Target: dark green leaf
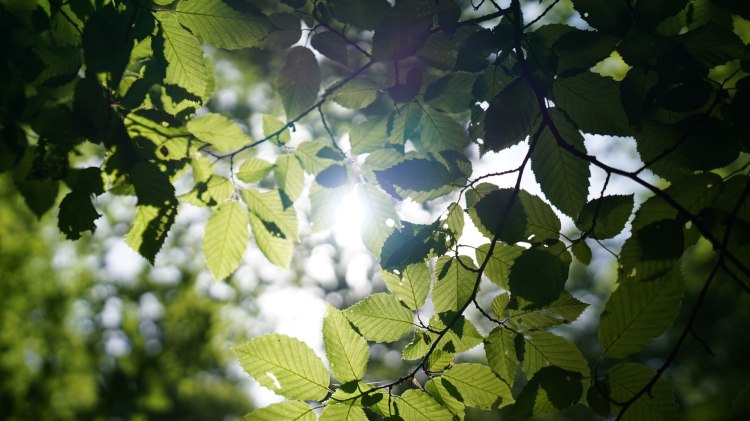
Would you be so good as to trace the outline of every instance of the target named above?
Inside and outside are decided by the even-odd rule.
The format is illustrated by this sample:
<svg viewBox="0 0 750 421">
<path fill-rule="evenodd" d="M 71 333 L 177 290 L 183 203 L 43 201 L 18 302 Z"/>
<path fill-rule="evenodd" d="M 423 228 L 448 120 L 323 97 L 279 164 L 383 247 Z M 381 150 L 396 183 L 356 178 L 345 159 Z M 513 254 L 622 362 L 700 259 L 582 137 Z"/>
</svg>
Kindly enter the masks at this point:
<svg viewBox="0 0 750 421">
<path fill-rule="evenodd" d="M 496 236 L 501 240 L 510 244 L 526 240 L 527 216 L 523 206 L 518 200 L 518 196 L 513 189 L 505 189 L 497 190 L 494 186 L 487 184 L 481 184 L 466 192 L 467 207 L 472 220 L 477 227 L 487 238 L 492 239 Z"/>
<path fill-rule="evenodd" d="M 623 246 L 620 255 L 620 262 L 624 275 L 636 280 L 647 281 L 663 275 L 671 270 L 677 263 L 685 248 L 683 227 L 680 222 L 670 219 L 664 219 L 649 224 L 635 230 Z"/>
<path fill-rule="evenodd" d="M 588 23 L 593 27 L 606 33 L 617 35 L 623 35 L 631 25 L 633 17 L 625 2 L 602 2 L 598 0 L 574 0 L 573 3 L 575 8 Z"/>
<path fill-rule="evenodd" d="M 622 419 L 626 421 L 649 420 L 676 420 L 681 419 L 680 412 L 672 392 L 664 380 L 661 378 L 649 389 L 649 393 L 642 394 L 630 407 Z M 606 381 L 611 392 L 611 398 L 619 402 L 624 402 L 629 400 L 652 380 L 656 374 L 654 369 L 636 363 L 623 363 L 613 367 L 607 372 Z"/>
<path fill-rule="evenodd" d="M 378 25 L 373 36 L 372 54 L 374 59 L 382 61 L 403 59 L 416 53 L 426 41 L 432 27 L 435 6 L 433 2 L 428 0 L 400 0 L 386 12 L 382 20 Z"/>
<path fill-rule="evenodd" d="M 576 220 L 576 226 L 582 231 L 587 233 L 591 238 L 598 239 L 609 239 L 619 234 L 625 227 L 625 225 L 631 214 L 634 204 L 634 199 L 633 195 L 614 195 L 610 196 L 605 196 L 592 200 L 585 205 Z"/>
<path fill-rule="evenodd" d="M 341 37 L 331 32 L 319 32 L 314 35 L 311 40 L 311 46 L 319 52 L 330 59 L 338 62 L 347 65 L 349 61 L 347 46 L 347 42 Z"/>
<path fill-rule="evenodd" d="M 510 84 L 491 101 L 484 118 L 485 135 L 483 149 L 493 151 L 500 151 L 523 141 L 533 130 L 539 117 L 539 106 L 534 92 L 525 80 L 519 79 Z"/>
<path fill-rule="evenodd" d="M 568 272 L 571 259 L 569 253 L 559 243 L 557 247 L 533 247 L 524 251 L 516 258 L 511 270 L 509 278 L 509 286 L 511 294 L 530 302 L 531 308 L 537 308 L 547 306 L 557 299 L 563 291 L 565 283 L 568 277 Z"/>
<path fill-rule="evenodd" d="M 621 136 L 629 134 L 628 123 L 620 98 L 620 85 L 612 79 L 589 72 L 585 72 L 573 77 L 555 79 L 553 86 L 553 98 L 557 107 L 563 110 L 573 121 L 580 130 L 588 133 Z"/>
<path fill-rule="evenodd" d="M 320 88 L 321 78 L 320 69 L 312 51 L 302 46 L 297 46 L 288 50 L 283 66 L 276 79 L 276 88 L 281 98 L 288 121 L 296 118 L 313 105 Z"/>
</svg>

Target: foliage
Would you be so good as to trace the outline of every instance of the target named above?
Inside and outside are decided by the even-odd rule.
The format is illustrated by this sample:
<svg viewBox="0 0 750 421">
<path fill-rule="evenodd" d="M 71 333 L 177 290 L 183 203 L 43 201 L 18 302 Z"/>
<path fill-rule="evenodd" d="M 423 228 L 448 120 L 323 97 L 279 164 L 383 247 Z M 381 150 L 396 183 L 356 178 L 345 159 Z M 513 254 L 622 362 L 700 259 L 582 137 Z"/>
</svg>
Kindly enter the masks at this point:
<svg viewBox="0 0 750 421">
<path fill-rule="evenodd" d="M 520 0 L 503 7 L 491 0 L 467 11 L 453 0 L 337 1 L 240 2 L 227 0 L 78 1 L 1 2 L 2 46 L 9 60 L 2 64 L 2 170 L 13 171 L 18 189 L 38 216 L 53 208 L 59 188 L 69 191 L 59 206 L 59 229 L 72 240 L 92 229 L 98 214 L 90 199 L 105 192 L 137 196 L 137 214 L 126 237 L 128 244 L 153 263 L 183 202 L 211 208 L 203 246 L 207 266 L 218 281 L 236 271 L 251 236 L 272 264 L 289 266 L 299 231 L 297 205 L 309 196 L 314 230 L 326 229 L 342 188 L 353 187 L 369 206 L 361 237 L 371 253 L 379 258 L 388 292 L 376 293 L 343 311 L 330 307 L 322 331 L 334 384 L 323 362 L 303 342 L 278 334 L 260 336 L 234 349 L 245 370 L 259 382 L 292 400 L 250 413 L 250 419 L 315 419 L 313 409 L 300 400 L 320 401 L 323 419 L 362 419 L 374 413 L 389 419 L 464 419 L 467 408 L 496 409 L 509 418 L 540 416 L 582 405 L 621 419 L 673 419 L 680 411 L 663 376 L 693 329 L 711 285 L 728 282 L 746 294 L 750 289 L 750 257 L 747 110 L 750 87 L 747 6 L 740 1 L 676 0 L 608 2 L 573 0 L 585 30 L 550 19 L 553 9 L 572 6 L 555 0 L 540 16 L 524 16 Z M 273 58 L 266 75 L 282 105 L 262 117 L 262 137 L 252 136 L 236 121 L 204 108 L 214 89 L 212 66 L 200 43 L 223 49 L 261 49 Z M 588 265 L 603 242 L 627 230 L 631 232 L 617 257 L 618 285 L 602 312 L 599 333 L 600 357 L 592 370 L 577 346 L 549 328 L 576 320 L 587 305 L 566 291 L 574 261 Z M 664 332 L 679 314 L 685 289 L 684 255 L 703 244 L 713 249 L 713 262 L 676 338 L 658 369 L 624 361 Z M 403 347 L 403 360 L 418 362 L 393 381 L 367 378 L 368 349 L 362 341 L 396 342 L 408 334 L 412 341 Z M 611 145 L 633 137 L 643 166 L 633 170 L 603 161 L 586 143 L 583 133 L 606 136 Z M 471 154 L 478 149 L 480 159 L 521 144 L 525 154 L 517 165 L 473 177 Z M 448 197 L 443 217 L 425 225 L 400 220 L 396 206 L 403 202 L 431 203 Z M 487 243 L 468 256 L 460 240 L 466 223 L 475 225 Z M 607 194 L 613 179 L 627 181 L 650 194 L 640 204 L 633 194 Z M 299 142 L 289 132 L 316 119 L 327 135 Z M 474 306 L 495 329 L 485 336 L 465 314 Z M 328 124 L 339 107 L 357 111 L 357 124 Z M 76 156 L 87 150 L 87 142 L 99 146 L 98 165 L 81 166 Z M 255 150 L 268 142 L 279 147 L 275 163 L 255 157 Z M 541 188 L 542 198 L 520 188 L 529 168 Z M 487 364 L 465 361 L 462 353 L 480 347 Z M 493 292 L 490 310 L 477 299 L 481 287 Z M 488 180 L 512 174 L 516 181 L 509 188 Z M 594 172 L 606 177 L 600 190 L 591 187 Z M 345 151 L 341 136 L 347 133 L 351 148 Z M 574 222 L 564 234 L 561 219 Z M 182 182 L 192 189 L 177 196 Z"/>
</svg>

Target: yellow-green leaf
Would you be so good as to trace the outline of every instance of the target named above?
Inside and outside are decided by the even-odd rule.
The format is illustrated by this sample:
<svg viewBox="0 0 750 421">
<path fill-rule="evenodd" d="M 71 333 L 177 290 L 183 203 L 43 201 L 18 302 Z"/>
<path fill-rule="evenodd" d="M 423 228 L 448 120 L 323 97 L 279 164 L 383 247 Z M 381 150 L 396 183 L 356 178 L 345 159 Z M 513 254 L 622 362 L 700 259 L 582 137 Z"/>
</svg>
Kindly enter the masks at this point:
<svg viewBox="0 0 750 421">
<path fill-rule="evenodd" d="M 219 206 L 207 222 L 203 239 L 203 251 L 207 265 L 215 280 L 220 280 L 230 275 L 238 266 L 241 261 L 243 253 L 247 246 L 248 236 L 248 213 L 243 205 L 235 201 L 230 201 Z"/>
</svg>

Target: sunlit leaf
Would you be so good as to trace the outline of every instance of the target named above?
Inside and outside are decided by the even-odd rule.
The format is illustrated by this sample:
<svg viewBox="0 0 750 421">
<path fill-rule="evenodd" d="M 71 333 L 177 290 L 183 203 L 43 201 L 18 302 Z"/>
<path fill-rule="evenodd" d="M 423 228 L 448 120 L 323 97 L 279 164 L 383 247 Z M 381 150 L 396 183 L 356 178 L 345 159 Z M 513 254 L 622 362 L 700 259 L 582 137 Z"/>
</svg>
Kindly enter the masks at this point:
<svg viewBox="0 0 750 421">
<path fill-rule="evenodd" d="M 503 407 L 512 404 L 514 401 L 509 386 L 498 378 L 487 366 L 479 364 L 467 363 L 457 364 L 445 372 L 441 378 L 443 385 L 448 388 L 446 381 L 455 388 L 460 397 L 458 400 L 462 401 L 465 405 L 485 409 L 490 409 L 498 399 L 502 399 L 498 407 Z"/>
<path fill-rule="evenodd" d="M 266 37 L 271 30 L 272 24 L 263 14 L 243 13 L 231 7 L 225 2 L 221 0 L 193 0 L 191 1 L 180 1 L 177 5 L 175 12 L 180 23 L 189 29 L 204 41 L 219 48 L 234 49 L 245 48 L 254 46 Z"/>
<path fill-rule="evenodd" d="M 558 243 L 557 247 L 533 247 L 522 252 L 515 260 L 510 272 L 508 285 L 512 294 L 531 302 L 532 308 L 544 307 L 553 302 L 562 293 L 568 274 L 571 258 L 569 252 Z"/>
<path fill-rule="evenodd" d="M 322 421 L 367 421 L 368 419 L 363 409 L 353 405 L 334 404 L 332 405 L 327 405 L 321 414 L 319 420 Z"/>
<path fill-rule="evenodd" d="M 199 40 L 180 25 L 174 15 L 168 12 L 156 12 L 156 16 L 162 30 L 163 38 L 163 54 L 167 64 L 165 82 L 176 85 L 201 98 L 205 95 L 208 83 L 208 79 L 202 51 Z"/>
<path fill-rule="evenodd" d="M 510 330 L 499 327 L 493 330 L 487 337 L 484 344 L 486 354 L 489 367 L 506 383 L 512 386 L 515 378 L 519 363 L 519 360 L 516 353 L 516 334 Z"/>
<path fill-rule="evenodd" d="M 414 310 L 416 310 L 423 306 L 429 291 L 431 279 L 429 268 L 423 264 L 413 264 L 406 267 L 401 275 L 392 272 L 382 271 L 383 279 L 388 289 L 408 307 Z"/>
<path fill-rule="evenodd" d="M 395 227 L 400 226 L 400 219 L 391 198 L 376 187 L 367 183 L 358 184 L 356 190 L 357 198 L 362 205 L 363 210 L 361 232 L 363 244 L 376 256 L 379 256 L 384 243 Z"/>
<path fill-rule="evenodd" d="M 302 421 L 316 421 L 315 412 L 306 403 L 299 401 L 285 401 L 283 402 L 275 403 L 256 410 L 246 415 L 242 420 L 251 421 L 273 421 L 283 419 Z"/>
<path fill-rule="evenodd" d="M 285 208 L 290 206 L 293 202 L 297 200 L 304 186 L 304 173 L 302 167 L 296 157 L 291 154 L 278 156 L 273 169 L 275 179 L 280 192 L 283 194 L 282 199 Z"/>
<path fill-rule="evenodd" d="M 256 183 L 261 181 L 270 172 L 273 167 L 271 163 L 262 159 L 252 157 L 245 160 L 240 166 L 239 170 L 236 175 L 238 179 L 246 183 Z"/>
<path fill-rule="evenodd" d="M 394 412 L 398 413 L 401 418 L 406 421 L 419 420 L 452 421 L 452 414 L 426 393 L 422 391 L 413 389 L 405 391 L 398 399 L 393 400 Z"/>
<path fill-rule="evenodd" d="M 269 334 L 254 338 L 247 342 L 232 349 L 244 370 L 263 386 L 290 399 L 313 400 L 321 400 L 328 392 L 329 378 L 328 373 L 322 361 L 307 344 L 297 339 L 279 334 Z"/>
<path fill-rule="evenodd" d="M 250 143 L 250 139 L 237 124 L 222 115 L 214 113 L 209 113 L 195 119 L 190 120 L 187 124 L 187 128 L 189 132 L 201 140 L 207 143 L 218 152 L 223 153 L 230 152 L 243 146 Z"/>
<path fill-rule="evenodd" d="M 477 280 L 476 267 L 469 257 L 465 256 L 460 256 L 456 259 L 448 256 L 442 256 L 437 262 L 435 268 L 435 280 L 433 288 L 432 300 L 437 312 L 456 311 L 462 308 L 471 297 Z"/>
<path fill-rule="evenodd" d="M 411 311 L 405 307 L 392 295 L 383 293 L 375 293 L 347 309 L 344 313 L 366 339 L 378 342 L 392 342 L 397 340 L 413 329 L 413 316 Z"/>
<path fill-rule="evenodd" d="M 334 377 L 342 382 L 346 382 L 360 379 L 365 374 L 369 352 L 365 339 L 356 333 L 342 312 L 329 305 L 328 313 L 323 322 L 323 339 L 329 364 Z"/>
<path fill-rule="evenodd" d="M 235 201 L 228 201 L 217 208 L 207 222 L 202 245 L 206 263 L 215 280 L 222 280 L 236 270 L 242 258 L 243 253 L 247 246 L 248 238 L 248 212 L 243 205 Z"/>
</svg>

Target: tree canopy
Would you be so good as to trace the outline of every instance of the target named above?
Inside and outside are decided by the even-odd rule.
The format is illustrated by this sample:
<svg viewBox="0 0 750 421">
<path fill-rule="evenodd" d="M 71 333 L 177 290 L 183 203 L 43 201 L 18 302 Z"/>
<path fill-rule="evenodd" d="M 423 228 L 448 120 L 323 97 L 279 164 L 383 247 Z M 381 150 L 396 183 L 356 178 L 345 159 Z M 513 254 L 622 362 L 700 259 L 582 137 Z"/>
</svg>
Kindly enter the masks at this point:
<svg viewBox="0 0 750 421">
<path fill-rule="evenodd" d="M 735 295 L 750 293 L 750 122 L 750 4 L 737 0 L 586 0 L 537 2 L 426 0 L 284 0 L 280 2 L 225 0 L 0 0 L 0 43 L 5 60 L 0 65 L 0 170 L 9 172 L 31 211 L 40 216 L 56 208 L 59 230 L 72 241 L 97 227 L 96 197 L 107 194 L 136 196 L 136 213 L 125 236 L 128 245 L 153 264 L 183 203 L 211 209 L 202 242 L 205 264 L 217 282 L 233 276 L 251 239 L 271 264 L 289 267 L 306 218 L 315 232 L 335 226 L 335 206 L 352 190 L 364 205 L 361 241 L 379 262 L 387 291 L 376 292 L 345 309 L 329 306 L 322 330 L 327 365 L 304 341 L 272 332 L 233 348 L 244 370 L 262 385 L 289 399 L 252 412 L 248 419 L 361 420 L 376 416 L 392 420 L 464 419 L 472 408 L 497 411 L 508 419 L 523 419 L 584 407 L 599 415 L 634 420 L 677 419 L 689 402 L 677 402 L 665 375 L 687 341 L 703 342 L 696 327 L 713 289 L 731 287 Z M 596 264 L 603 251 L 616 257 L 616 285 L 597 319 L 594 360 L 557 328 L 576 321 L 590 304 L 571 291 L 576 266 Z M 253 118 L 241 120 L 221 113 L 213 97 L 217 85 L 212 58 L 222 54 L 250 61 L 261 69 L 271 105 L 252 110 Z M 402 352 L 402 375 L 394 379 L 378 378 L 367 370 L 371 343 L 393 344 Z M 441 216 L 428 224 L 403 219 L 398 209 L 405 202 L 441 208 Z M 636 357 L 679 319 L 659 363 L 645 364 Z M 633 140 L 638 155 L 612 158 L 588 141 L 595 135 L 611 148 Z M 519 159 L 477 175 L 481 163 L 514 149 Z M 485 238 L 475 247 L 461 241 L 470 224 Z M 702 250 L 709 269 L 697 270 L 690 259 Z M 539 184 L 539 195 L 521 187 L 529 178 Z M 608 247 L 614 237 L 626 238 L 616 252 Z M 689 286 L 697 273 L 701 277 L 697 290 Z M 257 152 L 271 146 L 273 159 Z"/>
</svg>

